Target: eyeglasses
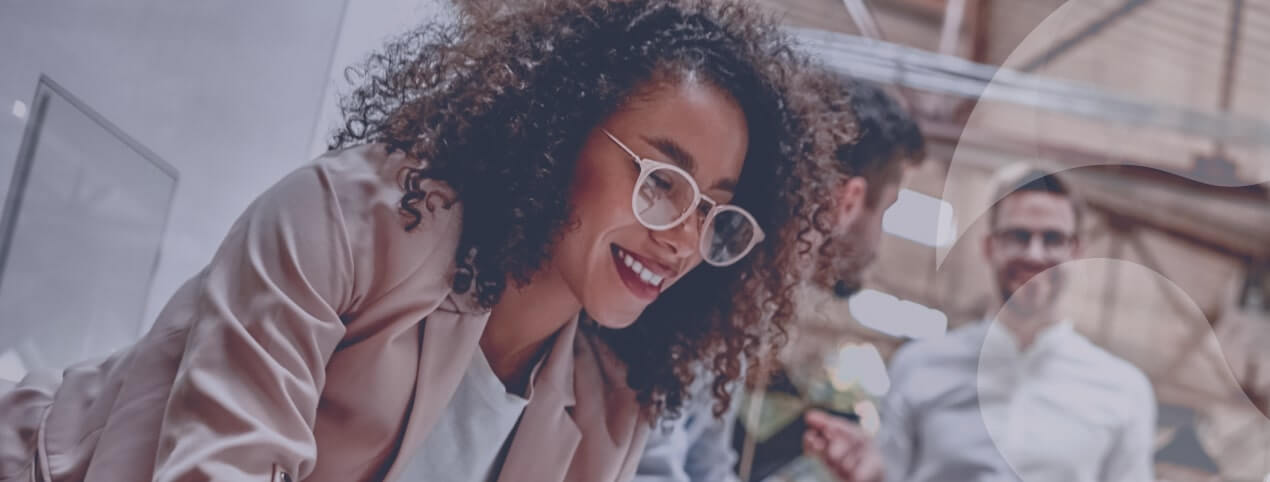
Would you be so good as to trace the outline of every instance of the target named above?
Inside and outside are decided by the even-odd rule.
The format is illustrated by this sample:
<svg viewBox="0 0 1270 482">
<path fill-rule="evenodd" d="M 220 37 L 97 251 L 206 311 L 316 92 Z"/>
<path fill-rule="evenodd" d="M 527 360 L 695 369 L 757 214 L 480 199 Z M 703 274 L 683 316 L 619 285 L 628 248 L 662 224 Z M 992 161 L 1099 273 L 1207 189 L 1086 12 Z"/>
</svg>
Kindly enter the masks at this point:
<svg viewBox="0 0 1270 482">
<path fill-rule="evenodd" d="M 1044 253 L 1051 255 L 1063 253 L 1071 249 L 1076 235 L 1056 230 L 1033 231 L 1021 228 L 1002 229 L 993 233 L 993 237 L 999 242 L 1006 251 L 1017 253 L 1024 252 L 1031 246 L 1033 237 L 1039 237 Z"/>
<path fill-rule="evenodd" d="M 743 209 L 734 205 L 720 204 L 701 193 L 697 184 L 687 172 L 677 166 L 641 157 L 635 153 L 608 131 L 601 129 L 604 134 L 631 157 L 640 169 L 632 196 L 632 208 L 636 218 L 647 228 L 657 231 L 663 231 L 677 227 L 696 213 L 703 217 L 698 227 L 703 227 L 698 248 L 704 261 L 712 265 L 721 267 L 730 265 L 740 260 L 764 239 L 764 233 L 752 215 Z"/>
</svg>

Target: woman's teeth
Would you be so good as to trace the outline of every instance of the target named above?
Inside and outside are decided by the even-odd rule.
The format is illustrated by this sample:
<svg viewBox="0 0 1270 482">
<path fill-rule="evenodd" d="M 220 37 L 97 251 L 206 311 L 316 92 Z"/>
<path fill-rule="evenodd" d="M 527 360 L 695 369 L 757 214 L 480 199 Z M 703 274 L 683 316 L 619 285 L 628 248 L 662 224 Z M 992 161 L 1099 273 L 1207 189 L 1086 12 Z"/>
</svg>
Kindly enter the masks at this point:
<svg viewBox="0 0 1270 482">
<path fill-rule="evenodd" d="M 626 266 L 633 272 L 638 275 L 641 280 L 646 284 L 655 287 L 659 286 L 664 279 L 663 276 L 655 274 L 642 265 L 639 261 L 635 259 L 630 255 L 622 251 L 620 254 Z"/>
</svg>

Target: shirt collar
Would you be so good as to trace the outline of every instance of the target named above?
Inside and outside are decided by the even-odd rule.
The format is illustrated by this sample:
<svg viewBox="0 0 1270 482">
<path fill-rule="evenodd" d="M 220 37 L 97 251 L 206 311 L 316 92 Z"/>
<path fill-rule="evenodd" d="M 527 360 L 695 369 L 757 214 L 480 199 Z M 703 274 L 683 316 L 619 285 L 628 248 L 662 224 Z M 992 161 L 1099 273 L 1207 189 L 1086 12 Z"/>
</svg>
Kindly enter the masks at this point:
<svg viewBox="0 0 1270 482">
<path fill-rule="evenodd" d="M 1067 320 L 1060 321 L 1038 333 L 1032 344 L 1024 350 L 1020 350 L 1018 341 L 1014 334 L 1001 323 L 995 320 L 984 321 L 987 325 L 982 350 L 985 357 L 996 359 L 1002 358 L 1009 359 L 1034 359 L 1052 351 L 1061 346 L 1066 339 L 1074 332 L 1071 322 Z"/>
</svg>

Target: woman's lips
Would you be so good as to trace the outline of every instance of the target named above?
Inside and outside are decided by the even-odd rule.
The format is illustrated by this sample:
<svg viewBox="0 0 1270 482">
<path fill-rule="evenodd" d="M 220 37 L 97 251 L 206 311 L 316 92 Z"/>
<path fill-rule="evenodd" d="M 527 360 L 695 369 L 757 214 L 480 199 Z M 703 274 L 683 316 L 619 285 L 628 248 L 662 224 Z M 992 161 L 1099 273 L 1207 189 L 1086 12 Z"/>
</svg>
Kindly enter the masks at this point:
<svg viewBox="0 0 1270 482">
<path fill-rule="evenodd" d="M 667 277 L 658 273 L 656 268 L 650 267 L 648 262 L 642 261 L 640 257 L 613 244 L 612 251 L 615 266 L 619 275 L 629 290 L 639 298 L 649 300 L 655 299 L 660 292 L 661 288 Z"/>
</svg>

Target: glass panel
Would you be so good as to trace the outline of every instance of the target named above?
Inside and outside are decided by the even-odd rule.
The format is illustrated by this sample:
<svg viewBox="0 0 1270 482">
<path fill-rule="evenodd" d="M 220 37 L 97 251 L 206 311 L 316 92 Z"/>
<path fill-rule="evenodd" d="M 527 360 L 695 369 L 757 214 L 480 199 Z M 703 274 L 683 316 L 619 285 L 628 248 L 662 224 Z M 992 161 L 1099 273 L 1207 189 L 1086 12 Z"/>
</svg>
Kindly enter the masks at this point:
<svg viewBox="0 0 1270 482">
<path fill-rule="evenodd" d="M 60 369 L 80 360 L 103 356 L 134 341 L 138 337 L 177 178 L 176 171 L 46 78 L 40 80 L 0 225 L 0 361 L 0 378 L 14 379 L 35 368 Z"/>
</svg>

